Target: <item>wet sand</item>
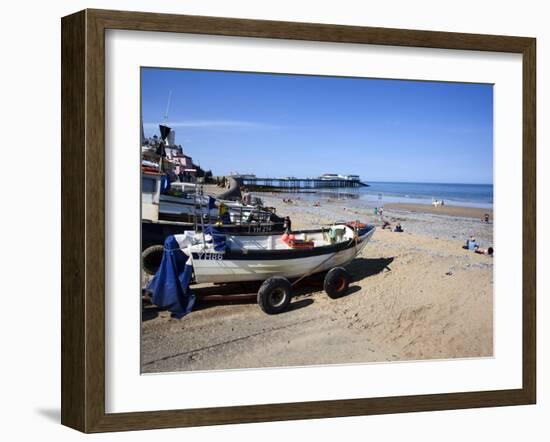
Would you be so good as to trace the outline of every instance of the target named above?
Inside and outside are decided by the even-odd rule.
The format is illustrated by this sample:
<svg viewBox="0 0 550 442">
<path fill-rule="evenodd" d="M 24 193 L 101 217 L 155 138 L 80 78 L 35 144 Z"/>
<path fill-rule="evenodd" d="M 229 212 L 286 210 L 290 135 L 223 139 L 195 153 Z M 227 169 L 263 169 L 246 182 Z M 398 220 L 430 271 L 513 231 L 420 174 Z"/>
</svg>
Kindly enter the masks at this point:
<svg viewBox="0 0 550 442">
<path fill-rule="evenodd" d="M 490 221 L 493 217 L 493 210 L 491 209 L 444 205 L 444 206 L 435 207 L 431 205 L 404 203 L 386 203 L 383 209 L 397 209 L 406 210 L 412 212 L 430 213 L 434 214 L 458 217 L 464 217 L 482 219 L 485 214 L 489 214 Z"/>
<path fill-rule="evenodd" d="M 482 223 L 477 215 L 471 218 L 456 214 L 452 216 L 427 211 L 419 212 L 385 205 L 384 220 L 376 216 L 371 208 L 357 206 L 355 201 L 321 199 L 319 208 L 295 195 L 291 204 L 281 201 L 289 195 L 262 194 L 265 204 L 276 208 L 278 214 L 290 216 L 296 229 L 306 228 L 340 219 L 359 219 L 379 226 L 372 240 L 358 257 L 347 267 L 353 280 L 347 295 L 338 299 L 331 299 L 324 293 L 320 281 L 312 280 L 297 289 L 289 311 L 275 316 L 265 315 L 254 301 L 226 303 L 199 303 L 195 310 L 181 320 L 171 319 L 169 313 L 150 306 L 144 307 L 142 327 L 142 372 L 147 373 L 177 371 L 289 366 L 480 357 L 490 357 L 493 353 L 493 258 L 462 249 L 465 238 L 473 234 L 484 247 L 492 245 L 492 224 Z M 255 294 L 256 287 L 242 285 L 222 286 L 202 285 L 192 287 L 196 295 L 218 293 Z M 381 221 L 388 221 L 392 227 L 399 221 L 406 232 L 400 233 L 381 228 Z"/>
</svg>

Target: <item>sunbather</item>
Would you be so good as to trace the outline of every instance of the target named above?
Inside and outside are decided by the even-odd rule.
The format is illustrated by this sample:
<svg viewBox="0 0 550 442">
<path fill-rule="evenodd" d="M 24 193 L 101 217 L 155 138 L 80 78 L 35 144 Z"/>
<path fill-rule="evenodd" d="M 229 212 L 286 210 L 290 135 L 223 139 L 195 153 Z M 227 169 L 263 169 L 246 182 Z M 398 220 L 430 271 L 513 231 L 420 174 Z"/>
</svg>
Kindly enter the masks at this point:
<svg viewBox="0 0 550 442">
<path fill-rule="evenodd" d="M 480 248 L 478 245 L 474 250 L 475 253 L 487 255 L 492 256 L 494 252 L 493 246 L 486 249 L 484 248 Z"/>
</svg>

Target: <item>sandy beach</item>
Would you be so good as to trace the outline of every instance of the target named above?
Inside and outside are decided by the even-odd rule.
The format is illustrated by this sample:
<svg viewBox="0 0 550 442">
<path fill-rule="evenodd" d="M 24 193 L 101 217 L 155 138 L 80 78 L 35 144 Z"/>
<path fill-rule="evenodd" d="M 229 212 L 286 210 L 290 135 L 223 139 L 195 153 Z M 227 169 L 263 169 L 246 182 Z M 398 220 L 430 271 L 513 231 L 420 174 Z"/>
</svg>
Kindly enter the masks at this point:
<svg viewBox="0 0 550 442">
<path fill-rule="evenodd" d="M 461 217 L 482 219 L 488 213 L 490 220 L 493 216 L 493 211 L 492 209 L 446 205 L 437 207 L 420 204 L 400 203 L 389 203 L 384 206 L 385 209 L 399 209 L 414 212 L 427 213 L 457 217 Z"/>
<path fill-rule="evenodd" d="M 493 258 L 461 248 L 467 236 L 474 235 L 483 248 L 492 245 L 492 223 L 482 223 L 478 211 L 460 213 L 449 207 L 435 213 L 430 206 L 413 208 L 403 205 L 386 205 L 383 218 L 394 226 L 398 221 L 406 231 L 400 233 L 381 228 L 381 220 L 371 208 L 361 206 L 352 200 L 320 199 L 318 207 L 294 194 L 291 203 L 283 203 L 284 194 L 261 194 L 265 205 L 275 207 L 278 213 L 291 216 L 294 229 L 306 228 L 340 219 L 355 219 L 379 225 L 372 241 L 348 267 L 353 280 L 347 295 L 334 301 L 323 292 L 320 280 L 311 280 L 297 288 L 290 311 L 274 316 L 266 316 L 253 300 L 235 303 L 203 303 L 182 320 L 171 319 L 169 313 L 150 306 L 144 306 L 142 328 L 142 371 L 146 373 L 172 371 L 296 366 L 307 365 L 481 357 L 491 357 L 493 350 Z M 194 286 L 196 295 L 216 293 L 249 293 L 254 296 L 256 287 L 234 286 Z"/>
</svg>

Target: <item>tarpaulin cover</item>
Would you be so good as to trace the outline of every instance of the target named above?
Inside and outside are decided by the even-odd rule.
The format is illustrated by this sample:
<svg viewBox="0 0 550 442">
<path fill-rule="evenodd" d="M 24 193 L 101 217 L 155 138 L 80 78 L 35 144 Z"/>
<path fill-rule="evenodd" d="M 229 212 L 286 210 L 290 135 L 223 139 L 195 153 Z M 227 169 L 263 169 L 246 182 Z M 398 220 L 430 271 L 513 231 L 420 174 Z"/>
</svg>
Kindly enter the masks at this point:
<svg viewBox="0 0 550 442">
<path fill-rule="evenodd" d="M 181 318 L 191 311 L 195 302 L 195 296 L 191 291 L 189 287 L 192 275 L 192 266 L 187 264 L 188 257 L 182 252 L 178 243 L 174 236 L 168 236 L 164 244 L 165 251 L 159 269 L 147 287 L 147 290 L 153 294 L 152 298 L 152 302 L 159 307 L 168 309 L 174 318 Z"/>
<path fill-rule="evenodd" d="M 226 236 L 220 233 L 215 227 L 211 225 L 207 225 L 204 229 L 204 235 L 211 235 L 214 248 L 215 252 L 224 252 L 226 248 Z"/>
<path fill-rule="evenodd" d="M 161 186 L 160 190 L 161 194 L 165 194 L 169 191 L 171 187 L 170 180 L 168 174 L 164 174 L 161 178 Z"/>
</svg>

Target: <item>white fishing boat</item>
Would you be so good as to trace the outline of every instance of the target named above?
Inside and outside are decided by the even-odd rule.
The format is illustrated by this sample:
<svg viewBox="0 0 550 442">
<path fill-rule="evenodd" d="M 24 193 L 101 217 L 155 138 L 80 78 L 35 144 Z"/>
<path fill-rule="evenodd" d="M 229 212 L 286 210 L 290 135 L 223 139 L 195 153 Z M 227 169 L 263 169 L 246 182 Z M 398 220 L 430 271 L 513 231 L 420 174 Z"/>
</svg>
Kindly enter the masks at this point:
<svg viewBox="0 0 550 442">
<path fill-rule="evenodd" d="M 220 283 L 264 280 L 274 275 L 283 276 L 289 279 L 299 277 L 309 272 L 314 273 L 322 272 L 334 267 L 346 265 L 364 248 L 374 231 L 374 226 L 369 226 L 358 232 L 353 228 L 345 224 L 341 224 L 325 229 L 297 232 L 289 235 L 280 233 L 276 234 L 248 236 L 238 235 L 214 235 L 190 232 L 175 237 L 188 259 L 188 264 L 193 266 L 195 281 L 199 283 Z M 226 246 L 220 247 L 215 240 L 223 237 Z"/>
<path fill-rule="evenodd" d="M 142 171 L 142 201 L 143 219 L 151 220 L 155 222 L 160 220 L 178 222 L 189 222 L 194 223 L 197 218 L 205 217 L 214 221 L 219 217 L 226 214 L 226 224 L 278 223 L 282 224 L 282 219 L 276 216 L 274 212 L 264 207 L 261 199 L 256 197 L 249 197 L 249 204 L 212 197 L 203 194 L 202 187 L 191 183 L 183 183 L 177 182 L 171 183 L 171 193 L 161 193 L 163 174 L 155 172 Z"/>
<path fill-rule="evenodd" d="M 179 196 L 175 196 L 163 194 L 160 195 L 159 216 L 163 219 L 176 219 L 181 218 L 186 220 L 196 216 L 210 216 L 213 218 L 220 216 L 220 206 L 223 205 L 229 214 L 230 222 L 235 223 L 247 222 L 256 218 L 268 219 L 271 215 L 259 205 L 248 205 L 232 201 L 220 200 L 216 200 L 214 207 L 209 208 L 209 201 L 208 197 L 200 195 L 196 195 L 189 193 Z"/>
<path fill-rule="evenodd" d="M 274 233 L 263 235 L 220 234 L 214 229 L 207 229 L 203 232 L 187 232 L 169 238 L 165 244 L 165 255 L 159 271 L 150 285 L 154 302 L 155 297 L 166 305 L 162 300 L 171 297 L 171 292 L 167 296 L 162 292 L 167 286 L 171 291 L 176 281 L 165 279 L 163 275 L 176 275 L 179 282 L 186 281 L 187 286 L 181 288 L 181 293 L 187 293 L 189 283 L 229 283 L 253 281 L 264 281 L 258 292 L 258 302 L 263 311 L 270 314 L 279 313 L 286 310 L 290 302 L 292 285 L 313 274 L 327 272 L 324 281 L 324 289 L 330 297 L 337 297 L 346 292 L 350 281 L 349 275 L 343 267 L 349 263 L 363 250 L 375 231 L 375 226 L 353 222 L 335 224 L 326 228 L 295 232 L 291 234 Z"/>
</svg>

